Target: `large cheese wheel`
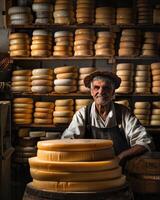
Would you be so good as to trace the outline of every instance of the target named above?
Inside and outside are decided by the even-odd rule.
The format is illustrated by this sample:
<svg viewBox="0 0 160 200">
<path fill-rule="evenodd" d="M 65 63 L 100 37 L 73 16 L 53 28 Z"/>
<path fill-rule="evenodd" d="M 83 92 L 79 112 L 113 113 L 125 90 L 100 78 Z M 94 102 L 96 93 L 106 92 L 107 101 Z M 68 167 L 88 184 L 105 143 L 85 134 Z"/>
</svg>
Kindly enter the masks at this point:
<svg viewBox="0 0 160 200">
<path fill-rule="evenodd" d="M 45 68 L 47 69 L 43 68 L 38 68 L 40 69 L 33 69 L 32 71 L 32 75 L 35 76 L 48 75 L 52 75 L 53 73 L 51 69 Z"/>
<path fill-rule="evenodd" d="M 35 75 L 37 76 L 33 75 L 35 76 L 31 76 L 31 80 L 43 80 L 41 79 L 46 80 L 53 80 L 53 76 L 49 75 Z"/>
<path fill-rule="evenodd" d="M 31 83 L 32 86 L 53 86 L 53 82 L 50 80 L 46 80 L 40 79 L 42 80 L 33 80 Z"/>
<path fill-rule="evenodd" d="M 134 107 L 138 109 L 146 109 L 151 107 L 149 106 L 151 106 L 149 102 L 135 102 L 135 103 Z"/>
<path fill-rule="evenodd" d="M 21 86 L 28 86 L 28 87 L 32 84 L 28 81 L 13 81 L 11 84 L 12 87 Z"/>
<path fill-rule="evenodd" d="M 53 122 L 53 120 L 48 118 L 44 119 L 45 118 L 41 119 L 43 118 L 34 118 L 34 123 L 37 124 L 52 124 Z"/>
<path fill-rule="evenodd" d="M 19 124 L 28 124 L 32 123 L 32 119 L 28 118 L 30 119 L 17 118 L 13 119 L 14 123 Z"/>
<path fill-rule="evenodd" d="M 32 108 L 28 109 L 29 108 L 13 108 L 13 113 L 27 113 L 25 114 L 30 113 L 34 112 L 33 111 Z"/>
<path fill-rule="evenodd" d="M 78 89 L 77 88 L 76 86 L 58 86 L 60 85 L 54 87 L 54 91 L 58 93 L 65 93 L 74 92 Z"/>
<path fill-rule="evenodd" d="M 31 88 L 32 92 L 41 93 L 47 93 L 52 91 L 52 87 L 50 86 L 32 86 Z"/>
<path fill-rule="evenodd" d="M 31 87 L 29 86 L 12 86 L 11 89 L 13 92 L 30 92 L 31 91 Z"/>
<path fill-rule="evenodd" d="M 17 44 L 19 45 L 16 44 L 14 45 L 9 46 L 9 50 L 11 51 L 20 50 L 27 50 L 25 49 L 30 50 L 30 46 L 27 44 Z"/>
<path fill-rule="evenodd" d="M 54 117 L 72 117 L 74 113 L 73 111 L 54 111 L 53 114 Z"/>
<path fill-rule="evenodd" d="M 77 68 L 74 66 L 66 66 L 62 67 L 58 67 L 54 69 L 54 73 L 56 74 L 67 73 L 72 73 L 77 71 Z"/>
<path fill-rule="evenodd" d="M 122 172 L 120 167 L 115 169 L 110 170 L 106 170 L 93 172 L 86 172 L 88 173 L 82 172 L 77 173 L 67 172 L 61 172 L 57 171 L 53 172 L 43 170 L 33 169 L 35 168 L 30 168 L 30 170 L 32 178 L 37 180 L 44 181 L 60 181 L 58 182 L 64 181 L 68 182 L 69 181 L 80 181 L 78 182 L 85 181 L 100 181 L 112 179 L 120 177 Z"/>
<path fill-rule="evenodd" d="M 78 77 L 78 73 L 59 73 L 61 74 L 57 74 L 56 77 L 58 79 L 76 79 Z"/>
<path fill-rule="evenodd" d="M 52 119 L 52 113 L 40 112 L 34 112 L 34 117 L 37 118 L 43 119 L 44 118 L 48 119 Z"/>
<path fill-rule="evenodd" d="M 31 103 L 32 104 L 33 103 L 33 99 L 31 98 L 14 98 L 13 102 L 16 103 Z"/>
<path fill-rule="evenodd" d="M 129 63 L 121 63 L 116 65 L 118 66 L 116 67 L 118 71 L 120 70 L 124 70 L 131 71 L 133 68 L 133 64 Z"/>
<path fill-rule="evenodd" d="M 33 104 L 29 103 L 14 103 L 13 106 L 15 108 L 21 108 L 32 109 L 33 108 Z"/>
<path fill-rule="evenodd" d="M 73 106 L 55 106 L 55 111 L 73 111 Z"/>
<path fill-rule="evenodd" d="M 69 139 L 63 139 L 65 140 L 48 141 L 42 142 L 38 142 L 38 149 L 44 150 L 59 151 L 59 150 L 64 151 L 79 151 L 94 150 L 98 150 L 106 148 L 110 148 L 114 145 L 113 144 L 112 140 L 105 140 L 91 139 L 93 140 L 87 139 L 77 139 L 73 140 Z"/>
<path fill-rule="evenodd" d="M 28 82 L 31 80 L 31 76 L 12 76 L 12 82 L 15 81 L 28 81 Z"/>
<path fill-rule="evenodd" d="M 104 190 L 119 187 L 124 185 L 126 181 L 125 176 L 121 176 L 121 177 L 114 179 L 104 181 L 100 181 L 78 182 L 63 182 L 39 181 L 34 179 L 33 182 L 33 187 L 40 189 L 44 189 L 49 190 L 60 192 L 60 191 L 63 192 L 82 192 L 86 191 L 87 192 L 91 191 Z"/>
<path fill-rule="evenodd" d="M 52 151 L 40 150 L 40 148 L 37 152 L 37 157 L 42 160 L 52 161 L 63 162 L 76 162 L 93 161 L 98 161 L 110 159 L 114 157 L 114 152 L 112 148 L 108 148 L 108 149 L 95 150 L 91 151 L 75 151 L 71 153 L 67 151 Z"/>
<path fill-rule="evenodd" d="M 41 108 L 53 108 L 54 107 L 54 103 L 52 102 L 36 102 L 35 105 L 36 107 Z"/>
<path fill-rule="evenodd" d="M 30 36 L 26 33 L 11 33 L 9 36 L 9 40 L 11 40 L 19 38 L 25 39 L 23 38 L 28 39 L 29 37 Z"/>
<path fill-rule="evenodd" d="M 52 110 L 54 109 L 50 108 L 45 107 L 47 108 L 37 107 L 35 108 L 35 112 L 49 113 L 51 113 L 54 111 Z"/>
<path fill-rule="evenodd" d="M 55 101 L 55 105 L 58 106 L 72 106 L 74 103 L 73 99 L 59 99 Z"/>
<path fill-rule="evenodd" d="M 13 117 L 16 118 L 30 119 L 32 119 L 32 114 L 22 113 L 13 113 Z"/>
<path fill-rule="evenodd" d="M 73 86 L 71 85 L 76 85 L 76 80 L 72 79 L 55 79 L 54 81 L 54 85 L 59 86 L 71 86 L 69 85 Z"/>
</svg>

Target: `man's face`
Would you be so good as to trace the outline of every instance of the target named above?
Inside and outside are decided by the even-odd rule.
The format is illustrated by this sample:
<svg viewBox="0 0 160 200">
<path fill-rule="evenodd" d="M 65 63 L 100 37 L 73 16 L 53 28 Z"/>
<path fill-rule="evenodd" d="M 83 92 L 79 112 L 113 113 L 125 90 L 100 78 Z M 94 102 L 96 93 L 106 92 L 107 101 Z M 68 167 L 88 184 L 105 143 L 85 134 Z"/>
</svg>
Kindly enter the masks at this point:
<svg viewBox="0 0 160 200">
<path fill-rule="evenodd" d="M 97 106 L 98 105 L 102 105 L 102 106 L 106 105 L 111 101 L 115 91 L 113 87 L 111 82 L 107 81 L 99 80 L 94 80 L 92 81 L 91 94 Z"/>
</svg>

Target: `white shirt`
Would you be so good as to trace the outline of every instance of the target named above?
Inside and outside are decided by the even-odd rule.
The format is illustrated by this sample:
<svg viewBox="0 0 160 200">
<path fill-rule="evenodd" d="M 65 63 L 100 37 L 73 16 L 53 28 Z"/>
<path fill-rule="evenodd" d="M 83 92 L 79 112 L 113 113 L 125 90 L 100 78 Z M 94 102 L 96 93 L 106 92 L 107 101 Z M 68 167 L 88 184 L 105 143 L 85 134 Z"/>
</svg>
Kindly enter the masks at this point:
<svg viewBox="0 0 160 200">
<path fill-rule="evenodd" d="M 131 147 L 135 145 L 140 145 L 145 146 L 149 151 L 150 149 L 149 144 L 153 143 L 151 137 L 147 134 L 146 130 L 143 126 L 138 123 L 138 119 L 127 109 L 125 109 L 122 113 L 122 127 L 123 129 L 128 143 Z M 62 135 L 62 139 L 67 138 L 84 138 L 85 130 L 85 113 L 86 107 L 87 106 L 83 107 L 75 113 L 71 122 L 69 126 L 64 132 Z M 111 128 L 117 126 L 115 107 L 113 103 L 112 102 L 111 107 L 107 117 L 105 121 L 104 121 L 96 111 L 95 105 L 95 101 L 94 103 L 92 103 L 90 115 L 91 121 L 91 126 L 93 126 L 99 128 Z"/>
</svg>

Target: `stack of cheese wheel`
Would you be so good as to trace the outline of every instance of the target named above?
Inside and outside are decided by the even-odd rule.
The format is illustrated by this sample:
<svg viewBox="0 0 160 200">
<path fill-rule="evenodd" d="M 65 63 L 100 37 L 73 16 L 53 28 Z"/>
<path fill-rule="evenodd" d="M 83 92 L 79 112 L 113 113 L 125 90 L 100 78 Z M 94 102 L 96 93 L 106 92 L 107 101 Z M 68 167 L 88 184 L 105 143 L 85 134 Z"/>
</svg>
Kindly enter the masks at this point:
<svg viewBox="0 0 160 200">
<path fill-rule="evenodd" d="M 74 50 L 74 55 L 77 56 L 93 56 L 94 54 L 93 50 L 94 46 L 95 36 L 94 31 L 89 29 L 77 29 L 75 32 Z"/>
<path fill-rule="evenodd" d="M 13 108 L 12 112 L 13 116 L 13 122 L 16 124 L 31 124 L 32 122 L 33 105 L 33 100 L 30 98 L 15 98 L 13 101 Z"/>
<path fill-rule="evenodd" d="M 96 7 L 95 22 L 96 24 L 105 25 L 110 25 L 115 24 L 115 8 L 111 7 L 98 7 L 97 9 Z"/>
<path fill-rule="evenodd" d="M 141 55 L 144 56 L 157 56 L 158 54 L 158 47 L 157 42 L 158 38 L 157 35 L 158 37 L 157 33 L 153 32 L 145 32 L 144 35 L 144 41 L 142 47 L 142 51 Z"/>
<path fill-rule="evenodd" d="M 116 24 L 132 24 L 134 23 L 133 18 L 134 20 L 133 16 L 133 12 L 132 8 L 126 8 L 122 7 L 124 8 L 117 8 L 116 19 Z"/>
<path fill-rule="evenodd" d="M 31 24 L 33 20 L 33 17 L 31 13 L 31 8 L 27 7 L 20 7 L 14 6 L 16 7 L 12 7 L 8 9 L 8 13 L 10 17 L 10 24 L 13 25 L 22 25 Z"/>
<path fill-rule="evenodd" d="M 77 81 L 76 79 L 78 75 L 77 68 L 74 66 L 65 66 L 63 67 L 58 67 L 54 69 L 54 73 L 56 74 L 56 79 L 54 81 L 54 91 L 58 93 L 66 93 L 75 92 L 77 89 Z"/>
<path fill-rule="evenodd" d="M 30 70 L 16 70 L 12 72 L 12 77 L 11 90 L 14 92 L 31 92 L 31 77 L 32 71 Z"/>
<path fill-rule="evenodd" d="M 138 56 L 140 52 L 140 44 L 141 46 L 140 39 L 140 35 L 138 30 L 132 29 L 124 29 L 123 31 L 122 29 L 122 34 L 120 40 L 120 47 L 118 52 L 119 56 L 130 56 L 135 57 L 133 56 Z"/>
<path fill-rule="evenodd" d="M 35 24 L 49 24 L 53 23 L 52 15 L 53 11 L 53 5 L 48 2 L 50 1 L 46 0 L 34 0 L 34 1 L 32 5 L 32 9 L 35 13 L 36 15 Z"/>
<path fill-rule="evenodd" d="M 96 69 L 95 67 L 82 67 L 84 68 L 79 68 L 79 76 L 78 87 L 78 91 L 83 92 L 81 93 L 86 93 L 84 92 L 88 93 L 90 91 L 89 88 L 85 87 L 84 82 L 84 78 L 91 73 L 97 70 Z"/>
<path fill-rule="evenodd" d="M 48 190 L 54 192 L 92 192 L 99 191 L 116 188 L 125 185 L 125 178 L 122 174 L 121 168 L 118 163 L 117 158 L 114 157 L 112 146 L 113 144 L 111 140 L 98 140 L 94 139 L 90 140 L 86 139 L 76 139 L 74 140 L 67 139 L 63 140 L 56 140 L 42 141 L 38 142 L 38 146 L 37 157 L 29 158 L 30 169 L 31 175 L 34 181 L 30 183 L 34 188 L 39 189 Z"/>
<path fill-rule="evenodd" d="M 10 44 L 9 48 L 10 56 L 20 56 L 25 57 L 30 56 L 30 42 L 29 35 L 25 33 L 11 33 L 9 36 L 9 46 Z"/>
<path fill-rule="evenodd" d="M 159 126 L 160 124 L 160 101 L 156 101 L 158 102 L 152 102 L 152 108 L 150 121 L 150 125 L 157 126 L 155 125 Z"/>
<path fill-rule="evenodd" d="M 115 54 L 114 43 L 115 45 L 115 36 L 112 32 L 102 31 L 97 33 L 97 38 L 95 46 L 95 55 L 98 56 L 114 56 Z"/>
<path fill-rule="evenodd" d="M 150 65 L 137 65 L 136 68 L 134 80 L 135 80 L 135 93 L 150 93 L 151 85 L 151 78 Z"/>
<path fill-rule="evenodd" d="M 68 31 L 58 31 L 54 33 L 55 46 L 53 48 L 53 56 L 72 56 L 73 52 L 73 33 L 72 33 Z"/>
<path fill-rule="evenodd" d="M 76 15 L 76 20 L 78 24 L 92 24 L 94 21 L 94 0 L 77 0 Z"/>
<path fill-rule="evenodd" d="M 117 90 L 116 88 L 116 93 L 129 93 L 133 92 L 133 79 L 134 73 L 133 68 L 133 64 L 129 63 L 120 63 L 122 64 L 117 64 L 117 69 L 116 73 L 121 79 L 121 83 L 119 88 Z"/>
<path fill-rule="evenodd" d="M 130 107 L 129 102 L 129 101 L 125 99 L 126 100 L 122 100 L 116 101 L 114 102 L 125 106 L 129 108 Z"/>
<path fill-rule="evenodd" d="M 73 24 L 75 22 L 74 11 L 73 4 L 73 0 L 55 0 L 54 11 L 53 13 L 54 21 L 55 24 Z"/>
<path fill-rule="evenodd" d="M 154 10 L 153 11 L 153 24 L 160 24 L 160 5 L 156 5 Z"/>
<path fill-rule="evenodd" d="M 52 41 L 52 34 L 49 32 L 45 30 L 37 29 L 38 30 L 34 30 L 32 34 L 32 39 L 31 52 L 31 56 L 44 57 L 50 56 L 51 55 Z"/>
<path fill-rule="evenodd" d="M 52 88 L 53 84 L 53 70 L 52 70 L 48 68 L 40 68 L 38 69 L 34 69 L 32 70 L 32 74 L 31 81 L 32 79 L 31 86 L 32 84 L 31 90 L 32 92 L 39 93 L 48 93 L 52 91 L 53 87 Z"/>
<path fill-rule="evenodd" d="M 75 111 L 77 111 L 81 108 L 88 105 L 89 104 L 94 100 L 90 99 L 75 99 Z"/>
<path fill-rule="evenodd" d="M 71 122 L 72 118 L 74 113 L 73 114 L 74 106 L 74 101 L 71 99 L 59 99 L 55 101 L 55 111 L 53 113 L 53 123 L 56 124 L 67 124 Z"/>
<path fill-rule="evenodd" d="M 150 111 L 151 106 L 149 102 L 135 102 L 134 107 L 134 113 L 135 115 L 143 125 L 149 125 Z"/>
<path fill-rule="evenodd" d="M 51 102 L 35 102 L 35 106 L 34 119 L 34 123 L 37 124 L 53 124 L 53 116 L 54 104 Z"/>
<path fill-rule="evenodd" d="M 152 81 L 152 93 L 160 93 L 160 63 L 152 63 L 151 66 Z"/>
<path fill-rule="evenodd" d="M 152 24 L 153 22 L 153 13 L 152 8 L 150 4 L 149 0 L 137 0 L 137 5 L 136 3 L 138 13 L 137 20 L 138 24 Z"/>
</svg>

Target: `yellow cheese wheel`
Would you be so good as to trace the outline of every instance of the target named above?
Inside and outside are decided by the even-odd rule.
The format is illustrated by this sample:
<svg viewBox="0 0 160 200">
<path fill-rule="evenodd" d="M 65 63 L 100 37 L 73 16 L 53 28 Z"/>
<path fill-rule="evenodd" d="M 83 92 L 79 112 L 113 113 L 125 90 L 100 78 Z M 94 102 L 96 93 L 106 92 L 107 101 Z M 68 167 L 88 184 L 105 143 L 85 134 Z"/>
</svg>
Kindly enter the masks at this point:
<svg viewBox="0 0 160 200">
<path fill-rule="evenodd" d="M 30 92 L 31 91 L 31 87 L 29 86 L 12 86 L 11 89 L 13 92 Z"/>
<path fill-rule="evenodd" d="M 29 35 L 26 33 L 11 33 L 9 36 L 9 40 L 11 40 L 19 38 L 25 39 L 23 38 L 29 38 Z"/>
<path fill-rule="evenodd" d="M 55 106 L 55 111 L 73 111 L 73 106 Z"/>
<path fill-rule="evenodd" d="M 72 106 L 74 103 L 73 99 L 57 99 L 59 100 L 55 100 L 55 105 L 58 106 Z"/>
<path fill-rule="evenodd" d="M 29 109 L 33 108 L 33 104 L 29 103 L 14 103 L 13 106 L 15 108 L 25 108 Z"/>
<path fill-rule="evenodd" d="M 53 80 L 53 76 L 51 75 L 33 75 L 35 76 L 31 76 L 31 80 L 43 80 L 41 79 L 46 80 Z"/>
<path fill-rule="evenodd" d="M 25 49 L 30 50 L 30 46 L 27 44 L 17 44 L 9 46 L 9 50 L 11 51 L 20 50 L 27 50 Z"/>
<path fill-rule="evenodd" d="M 13 108 L 13 112 L 16 113 L 32 113 L 33 112 L 32 108 L 28 109 L 29 108 Z"/>
<path fill-rule="evenodd" d="M 32 50 L 31 52 L 31 56 L 42 57 L 40 56 L 44 57 L 42 56 L 47 56 L 51 55 L 51 52 L 47 50 Z"/>
<path fill-rule="evenodd" d="M 47 108 L 41 107 L 35 107 L 35 112 L 49 113 L 52 113 L 54 111 L 52 110 L 54 109 L 50 108 L 45 107 Z"/>
<path fill-rule="evenodd" d="M 62 162 L 76 162 L 93 161 L 100 161 L 110 159 L 114 157 L 114 151 L 112 148 L 108 148 L 108 149 L 95 150 L 91 151 L 75 151 L 71 153 L 67 151 L 52 151 L 40 150 L 40 148 L 37 152 L 37 157 L 41 160 L 53 161 Z"/>
<path fill-rule="evenodd" d="M 11 84 L 12 87 L 21 86 L 29 86 L 27 87 L 31 86 L 31 82 L 29 81 L 13 81 Z"/>
<path fill-rule="evenodd" d="M 156 62 L 158 63 L 153 63 L 151 64 L 151 68 L 152 70 L 156 69 L 160 69 L 160 62 Z"/>
<path fill-rule="evenodd" d="M 155 108 L 160 108 L 160 101 L 153 101 L 152 103 L 152 107 Z"/>
<path fill-rule="evenodd" d="M 40 112 L 34 112 L 34 115 L 32 115 L 36 118 L 44 119 L 42 118 L 48 119 L 52 119 L 53 118 L 52 115 L 53 117 L 52 113 Z"/>
<path fill-rule="evenodd" d="M 33 103 L 33 99 L 31 98 L 14 98 L 13 103 L 27 103 L 28 105 L 28 103 L 32 104 Z"/>
<path fill-rule="evenodd" d="M 19 124 L 31 124 L 32 123 L 32 119 L 27 119 L 19 118 L 15 118 L 13 119 L 14 123 Z"/>
<path fill-rule="evenodd" d="M 66 66 L 62 67 L 58 67 L 54 69 L 54 73 L 56 74 L 67 73 L 72 73 L 77 71 L 77 68 L 74 66 Z"/>
<path fill-rule="evenodd" d="M 119 168 L 114 169 L 110 170 L 106 170 L 93 172 L 86 172 L 88 173 L 82 172 L 75 173 L 69 172 L 61 172 L 57 171 L 53 172 L 52 170 L 52 172 L 44 170 L 40 170 L 32 168 L 30 168 L 31 175 L 33 179 L 43 181 L 60 181 L 58 182 L 64 181 L 68 182 L 69 181 L 81 182 L 82 181 L 101 181 L 106 180 L 115 179 L 120 177 L 122 173 L 121 170 L 120 166 Z"/>
<path fill-rule="evenodd" d="M 52 87 L 50 86 L 32 86 L 31 89 L 32 92 L 41 93 L 47 93 L 52 91 Z"/>
<path fill-rule="evenodd" d="M 60 192 L 60 191 L 63 192 L 82 192 L 87 191 L 87 192 L 91 191 L 104 190 L 119 187 L 124 185 L 126 181 L 125 176 L 121 176 L 120 178 L 113 179 L 105 181 L 101 181 L 79 182 L 57 182 L 43 181 L 33 180 L 33 187 L 40 189 L 44 189 L 49 190 Z"/>
<path fill-rule="evenodd" d="M 72 117 L 74 113 L 73 111 L 54 111 L 53 114 L 54 117 Z"/>
<path fill-rule="evenodd" d="M 50 45 L 46 43 L 42 44 L 32 44 L 31 46 L 31 50 L 47 50 L 51 49 L 51 45 Z"/>
<path fill-rule="evenodd" d="M 53 120 L 50 118 L 45 118 L 47 119 L 42 118 L 44 119 L 40 118 L 34 118 L 34 123 L 37 124 L 53 124 Z"/>
<path fill-rule="evenodd" d="M 123 70 L 132 71 L 133 69 L 133 64 L 129 63 L 119 63 L 121 64 L 117 64 L 116 69 L 117 67 L 117 71 Z"/>
<path fill-rule="evenodd" d="M 12 76 L 12 81 L 30 81 L 31 80 L 31 76 Z"/>
<path fill-rule="evenodd" d="M 58 86 L 60 85 L 54 87 L 54 91 L 58 93 L 67 93 L 74 92 L 78 89 L 77 88 L 76 86 Z"/>
<path fill-rule="evenodd" d="M 35 102 L 35 107 L 42 108 L 54 108 L 54 103 L 52 102 Z"/>
<path fill-rule="evenodd" d="M 134 107 L 138 109 L 149 109 L 151 105 L 150 102 L 135 102 L 135 103 Z"/>
<path fill-rule="evenodd" d="M 53 82 L 50 80 L 45 80 L 41 79 L 43 80 L 33 80 L 31 83 L 32 86 L 53 86 Z"/>
<path fill-rule="evenodd" d="M 136 93 L 150 93 L 150 88 L 148 87 L 149 88 L 145 87 L 136 87 L 135 90 Z"/>
<path fill-rule="evenodd" d="M 21 113 L 14 113 L 13 116 L 15 118 L 29 119 L 32 119 L 32 114 L 23 113 L 25 114 Z"/>
<path fill-rule="evenodd" d="M 134 109 L 134 114 L 137 115 L 145 115 L 150 114 L 150 110 L 146 109 Z"/>
<path fill-rule="evenodd" d="M 78 73 L 60 73 L 56 75 L 56 78 L 59 79 L 76 79 L 78 77 Z"/>
<path fill-rule="evenodd" d="M 23 57 L 27 56 L 25 57 L 30 56 L 30 51 L 26 50 L 13 50 L 15 51 L 10 51 L 10 56 L 25 56 Z"/>
</svg>

